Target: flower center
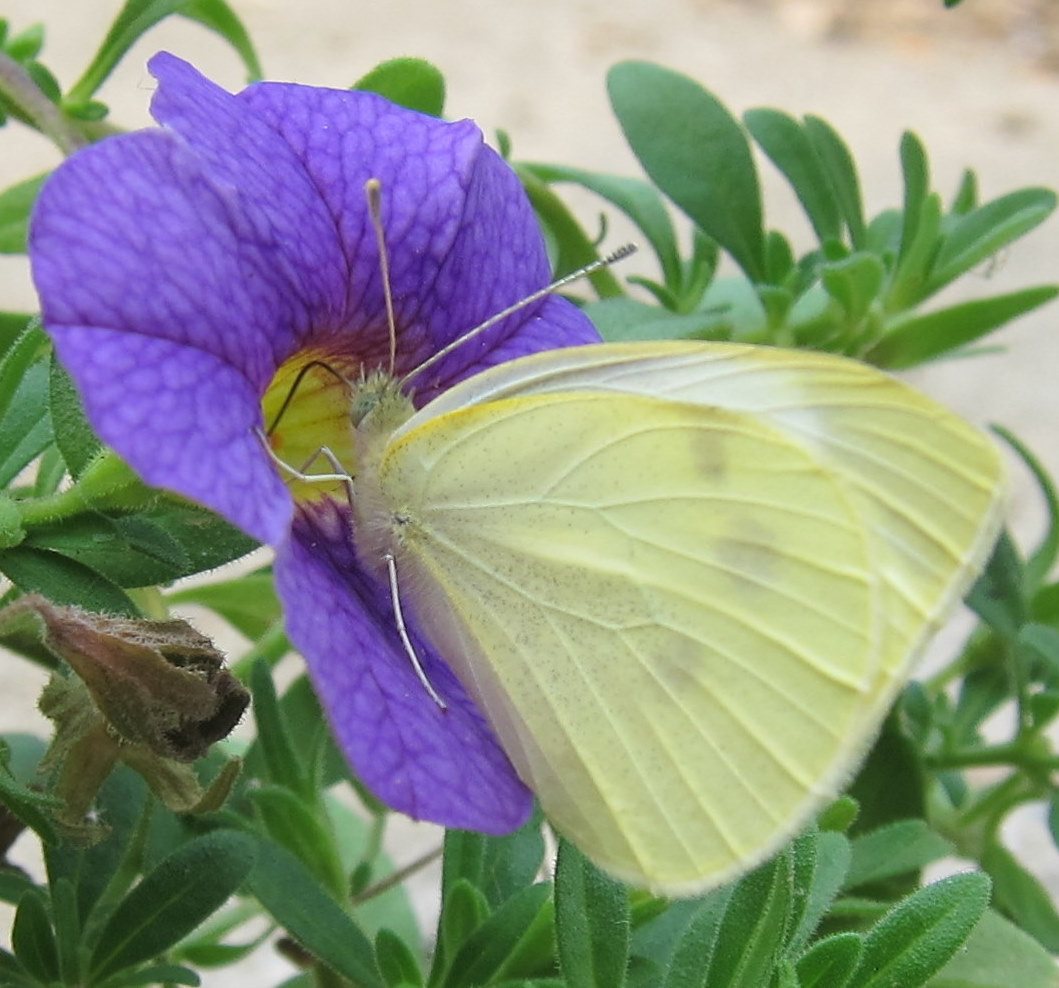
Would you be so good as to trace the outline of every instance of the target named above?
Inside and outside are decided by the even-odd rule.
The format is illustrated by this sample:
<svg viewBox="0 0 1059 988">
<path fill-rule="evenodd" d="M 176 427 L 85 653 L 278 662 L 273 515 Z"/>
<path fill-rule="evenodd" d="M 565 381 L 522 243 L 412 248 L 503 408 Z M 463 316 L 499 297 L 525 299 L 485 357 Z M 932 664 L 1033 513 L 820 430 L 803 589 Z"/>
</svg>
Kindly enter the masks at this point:
<svg viewBox="0 0 1059 988">
<path fill-rule="evenodd" d="M 356 473 L 354 430 L 350 417 L 352 391 L 343 362 L 332 355 L 304 350 L 295 355 L 279 367 L 262 399 L 262 408 L 266 434 L 275 455 L 294 470 L 307 475 L 333 475 L 342 471 L 352 476 Z M 300 480 L 283 471 L 295 501 L 314 501 L 325 497 L 345 499 L 346 493 L 341 480 Z"/>
</svg>

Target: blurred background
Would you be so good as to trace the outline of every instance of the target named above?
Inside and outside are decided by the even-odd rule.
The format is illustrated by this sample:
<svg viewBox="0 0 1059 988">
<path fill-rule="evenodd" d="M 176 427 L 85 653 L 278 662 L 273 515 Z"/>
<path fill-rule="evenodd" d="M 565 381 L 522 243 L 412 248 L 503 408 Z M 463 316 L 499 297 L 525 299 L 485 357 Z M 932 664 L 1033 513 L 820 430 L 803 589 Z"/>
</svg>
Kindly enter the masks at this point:
<svg viewBox="0 0 1059 988">
<path fill-rule="evenodd" d="M 906 128 L 920 135 L 931 157 L 936 188 L 951 197 L 964 166 L 977 170 L 983 200 L 1025 185 L 1059 186 L 1059 3 L 1054 0 L 969 0 L 949 11 L 940 0 L 899 0 L 870 4 L 860 0 L 606 0 L 507 0 L 385 0 L 229 0 L 255 42 L 268 79 L 346 87 L 380 61 L 399 55 L 425 56 L 440 68 L 449 82 L 448 117 L 473 117 L 491 137 L 499 127 L 511 135 L 514 157 L 624 174 L 640 173 L 608 108 L 603 77 L 609 66 L 624 58 L 649 59 L 687 73 L 709 87 L 736 115 L 753 106 L 775 106 L 795 115 L 812 112 L 830 121 L 850 144 L 860 170 L 868 214 L 901 202 L 897 142 Z M 1052 304 L 995 337 L 1000 349 L 988 355 L 936 365 L 913 374 L 916 384 L 978 423 L 1002 423 L 1022 438 L 1053 473 L 1059 473 L 1059 305 Z M 99 94 L 119 126 L 146 126 L 153 81 L 143 65 L 160 48 L 182 55 L 229 90 L 244 86 L 243 68 L 228 46 L 198 24 L 173 17 L 142 38 Z M 38 21 L 46 25 L 44 60 L 66 87 L 80 75 L 122 2 L 116 0 L 0 0 L 0 12 L 15 33 Z M 948 291 L 944 301 L 1059 280 L 1059 221 L 1054 219 Z M 0 731 L 47 730 L 34 705 L 41 679 L 28 664 L 0 655 Z M 15 123 L 0 131 L 0 189 L 59 163 L 55 148 Z M 1030 808 L 1012 822 L 1017 853 L 1058 890 L 1059 859 L 1044 830 L 1043 813 Z M 769 224 L 793 237 L 796 249 L 808 249 L 811 233 L 786 185 L 761 161 Z M 1021 468 L 1013 467 L 1011 509 L 1014 528 L 1025 545 L 1039 530 L 1041 513 L 1037 495 Z M 23 260 L 0 258 L 0 308 L 30 310 L 37 304 Z M 390 849 L 401 864 L 438 838 L 433 828 L 400 826 Z M 428 925 L 438 882 L 428 875 L 418 907 Z M 260 975 L 272 980 L 285 963 L 265 951 Z M 596 227 L 597 205 L 583 198 L 578 207 L 590 230 Z M 235 980 L 210 977 L 208 984 L 255 984 L 253 972 L 244 968 Z M 607 247 L 623 241 L 621 224 L 614 223 Z M 220 645 L 239 648 L 229 632 L 220 634 Z M 635 272 L 636 259 L 617 274 Z"/>
</svg>

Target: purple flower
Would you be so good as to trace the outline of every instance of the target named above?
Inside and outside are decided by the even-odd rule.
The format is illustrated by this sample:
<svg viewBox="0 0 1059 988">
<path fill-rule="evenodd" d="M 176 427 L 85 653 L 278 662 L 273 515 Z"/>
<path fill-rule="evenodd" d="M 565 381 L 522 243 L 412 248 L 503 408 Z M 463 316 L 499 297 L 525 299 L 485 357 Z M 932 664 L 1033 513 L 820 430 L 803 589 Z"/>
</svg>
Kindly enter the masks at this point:
<svg viewBox="0 0 1059 988">
<path fill-rule="evenodd" d="M 345 464 L 353 451 L 346 380 L 388 365 L 390 347 L 378 251 L 366 204 L 365 182 L 379 179 L 396 318 L 398 377 L 465 331 L 547 283 L 550 272 L 538 227 L 516 178 L 468 120 L 450 124 L 403 109 L 373 95 L 284 84 L 257 84 L 233 97 L 177 58 L 161 53 L 150 64 L 160 84 L 151 106 L 160 128 L 110 138 L 75 155 L 46 183 L 32 222 L 30 253 L 46 326 L 77 384 L 94 427 L 149 483 L 175 490 L 208 506 L 276 549 L 275 572 L 291 639 L 304 655 L 339 742 L 364 782 L 385 802 L 415 817 L 487 832 L 506 832 L 524 821 L 532 801 L 482 716 L 410 616 L 410 632 L 427 677 L 448 705 L 443 711 L 425 690 L 399 640 L 388 591 L 356 561 L 347 495 L 341 484 L 290 483 L 264 449 L 259 431 L 266 428 L 278 456 L 297 468 L 324 444 Z M 561 298 L 549 297 L 498 323 L 416 380 L 416 405 L 487 366 L 536 350 L 597 340 L 589 321 Z M 301 371 L 293 402 L 283 405 Z"/>
</svg>

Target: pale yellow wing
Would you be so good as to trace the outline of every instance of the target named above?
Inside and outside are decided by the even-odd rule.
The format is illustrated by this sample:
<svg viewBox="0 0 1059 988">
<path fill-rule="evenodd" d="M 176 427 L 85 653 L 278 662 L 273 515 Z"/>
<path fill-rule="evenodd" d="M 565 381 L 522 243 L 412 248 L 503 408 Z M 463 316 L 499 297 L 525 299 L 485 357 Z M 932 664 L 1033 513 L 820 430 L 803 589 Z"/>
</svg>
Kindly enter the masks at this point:
<svg viewBox="0 0 1059 988">
<path fill-rule="evenodd" d="M 740 347 L 674 344 L 583 348 L 518 361 L 475 378 L 426 408 L 390 443 L 378 478 L 407 604 L 481 704 L 517 767 L 556 826 L 602 866 L 624 878 L 674 895 L 712 886 L 765 857 L 840 785 L 878 726 L 895 681 L 944 607 L 969 581 L 995 530 L 998 469 L 990 444 L 959 420 L 881 373 L 841 359 Z"/>
<path fill-rule="evenodd" d="M 551 351 L 505 364 L 460 384 L 421 411 L 406 428 L 447 410 L 518 395 L 583 392 L 651 395 L 745 412 L 776 426 L 837 471 L 853 489 L 872 539 L 886 591 L 881 706 L 887 706 L 910 665 L 941 620 L 974 580 L 996 539 L 1001 520 L 1004 484 L 997 450 L 979 430 L 901 381 L 859 362 L 827 354 L 748 345 L 676 342 L 590 346 Z"/>
</svg>

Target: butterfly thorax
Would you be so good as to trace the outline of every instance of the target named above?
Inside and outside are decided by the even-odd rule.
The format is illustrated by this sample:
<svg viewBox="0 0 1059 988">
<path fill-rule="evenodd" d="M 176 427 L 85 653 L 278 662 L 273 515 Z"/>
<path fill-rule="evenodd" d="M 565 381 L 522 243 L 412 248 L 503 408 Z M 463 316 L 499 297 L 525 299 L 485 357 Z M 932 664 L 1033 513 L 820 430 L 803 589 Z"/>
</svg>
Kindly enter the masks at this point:
<svg viewBox="0 0 1059 988">
<path fill-rule="evenodd" d="M 393 512 L 384 499 L 379 482 L 380 466 L 394 432 L 414 414 L 415 409 L 410 398 L 402 392 L 398 381 L 388 374 L 380 371 L 368 375 L 363 382 L 355 387 L 350 406 L 350 417 L 355 429 L 357 471 L 353 506 L 354 540 L 362 565 L 376 572 L 383 572 L 386 554 L 393 553 Z"/>
</svg>

